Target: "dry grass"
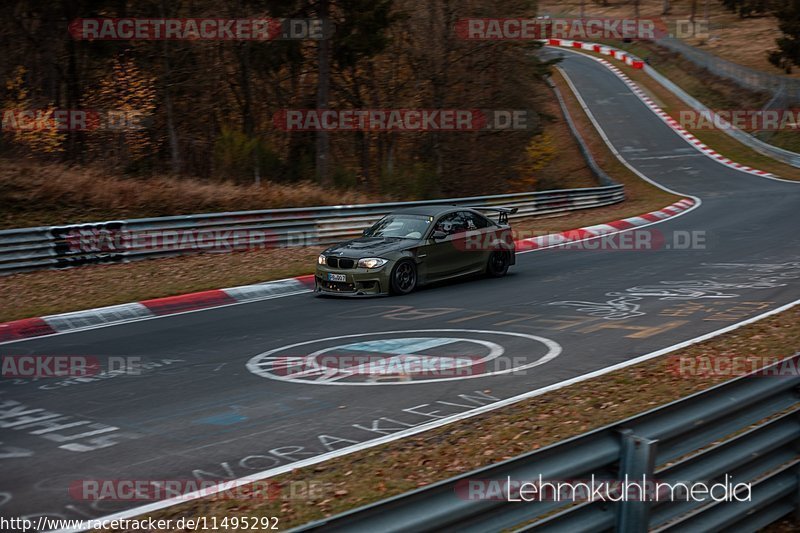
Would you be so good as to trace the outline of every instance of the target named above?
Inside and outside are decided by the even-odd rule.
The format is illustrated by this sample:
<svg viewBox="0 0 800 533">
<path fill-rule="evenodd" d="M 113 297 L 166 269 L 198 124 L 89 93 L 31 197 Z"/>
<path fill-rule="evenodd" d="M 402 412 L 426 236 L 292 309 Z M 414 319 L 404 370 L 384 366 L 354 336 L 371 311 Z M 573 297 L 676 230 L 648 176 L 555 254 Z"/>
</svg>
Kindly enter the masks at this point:
<svg viewBox="0 0 800 533">
<path fill-rule="evenodd" d="M 709 36 L 687 37 L 686 42 L 730 61 L 752 68 L 775 74 L 784 75 L 783 71 L 770 64 L 767 58 L 767 52 L 776 48 L 775 39 L 781 36 L 776 18 L 770 15 L 742 18 L 724 8 L 719 0 L 710 0 L 706 2 L 697 2 L 697 20 L 703 20 L 705 7 L 707 4 L 710 26 Z M 691 12 L 692 0 L 672 0 L 669 15 L 662 15 L 663 0 L 640 0 L 640 18 L 651 19 L 659 18 L 667 21 L 688 20 Z M 592 2 L 585 2 L 585 17 L 598 16 L 620 18 L 634 18 L 634 2 L 608 2 L 612 5 L 603 7 Z M 541 0 L 538 10 L 540 14 L 548 13 L 554 16 L 570 16 L 575 17 L 579 15 L 581 2 L 577 0 Z M 800 77 L 800 71 L 796 70 L 791 77 Z"/>
<path fill-rule="evenodd" d="M 650 43 L 637 43 L 630 45 L 617 45 L 640 57 L 647 57 L 652 67 L 675 83 L 688 93 L 712 109 L 717 110 L 762 110 L 772 97 L 770 94 L 748 91 L 728 80 L 712 75 L 676 54 Z M 800 132 L 796 129 L 784 129 L 771 132 L 768 137 L 762 139 L 776 146 L 796 152 L 800 151 Z M 628 75 L 633 78 L 641 79 L 644 85 L 651 84 L 659 86 L 645 74 L 637 71 Z M 690 109 L 687 105 L 676 99 L 677 103 L 670 113 L 677 115 L 679 110 Z M 732 141 L 728 135 L 719 136 L 722 132 L 714 131 L 714 139 L 726 137 Z M 707 128 L 694 133 L 700 137 L 709 132 Z M 792 174 L 792 167 L 788 167 L 782 172 Z M 772 160 L 757 153 L 768 164 Z M 743 146 L 734 140 L 729 146 Z M 668 106 L 674 106 L 671 101 Z"/>
<path fill-rule="evenodd" d="M 57 271 L 40 271 L 0 277 L 0 292 L 4 297 L 4 305 L 0 307 L 0 322 L 118 304 L 147 299 L 255 283 L 313 273 L 316 258 L 323 247 L 254 250 L 243 252 L 198 255 L 140 261 L 126 264 L 96 265 Z M 640 214 L 644 200 L 640 199 L 633 210 L 626 202 L 606 207 L 576 212 L 556 217 L 524 219 L 513 225 L 516 229 L 548 233 L 567 230 Z M 653 204 L 655 210 L 667 204 Z"/>
<path fill-rule="evenodd" d="M 734 161 L 754 168 L 772 173 L 782 178 L 794 180 L 800 180 L 800 169 L 788 165 L 756 152 L 729 136 L 721 130 L 711 129 L 686 129 L 711 148 Z M 688 108 L 683 102 L 644 72 L 640 70 L 631 68 L 621 62 L 614 60 L 609 60 L 614 64 L 625 71 L 626 75 L 654 99 L 662 109 L 679 121 L 679 111 Z M 702 101 L 705 105 L 714 106 L 713 102 Z"/>
<path fill-rule="evenodd" d="M 270 183 L 257 187 L 170 177 L 139 179 L 109 175 L 98 169 L 86 168 L 69 168 L 59 164 L 48 164 L 2 159 L 0 163 L 0 227 L 18 227 L 198 213 L 370 202 L 378 199 L 356 191 L 328 190 L 310 183 L 287 185 Z"/>
<path fill-rule="evenodd" d="M 536 188 L 540 190 L 563 188 L 573 188 L 597 186 L 597 180 L 588 167 L 568 127 L 556 98 L 549 94 L 548 99 L 542 102 L 543 111 L 552 119 L 544 122 L 544 130 L 551 140 L 554 157 L 535 173 L 535 180 Z"/>
<path fill-rule="evenodd" d="M 96 265 L 61 271 L 41 271 L 0 277 L 0 290 L 8 304 L 0 308 L 0 322 L 186 293 L 260 282 L 292 276 L 312 273 L 319 247 L 257 250 L 227 254 L 210 254 L 149 260 L 119 265 Z M 617 160 L 599 137 L 560 76 L 556 75 L 553 80 L 561 90 L 577 126 L 599 164 L 611 175 L 626 185 L 627 201 L 615 205 L 545 217 L 523 219 L 514 223 L 514 227 L 520 230 L 534 230 L 538 233 L 553 233 L 637 215 L 661 208 L 681 198 L 665 192 L 641 180 Z"/>
<path fill-rule="evenodd" d="M 761 530 L 761 533 L 793 533 L 800 530 L 800 519 L 796 516 L 790 516 L 780 521 L 776 522 Z"/>
<path fill-rule="evenodd" d="M 257 250 L 242 252 L 198 255 L 140 261 L 126 264 L 90 266 L 58 271 L 41 271 L 0 277 L 0 291 L 4 296 L 4 304 L 0 309 L 0 322 L 35 316 L 45 315 L 226 287 L 231 287 L 312 273 L 320 247 Z"/>
<path fill-rule="evenodd" d="M 690 94 L 713 109 L 721 110 L 728 109 L 762 109 L 770 100 L 773 96 L 767 92 L 762 93 L 746 90 L 727 79 L 714 75 L 684 58 L 679 54 L 668 50 L 655 44 L 646 42 L 628 43 L 613 43 L 617 47 L 626 49 L 640 57 L 647 58 L 650 65 Z"/>
<path fill-rule="evenodd" d="M 600 137 L 589 119 L 560 73 L 556 72 L 551 78 L 560 91 L 566 103 L 577 129 L 585 141 L 591 153 L 600 167 L 615 180 L 625 185 L 626 195 L 626 202 L 617 206 L 620 212 L 619 218 L 633 216 L 655 210 L 681 199 L 681 197 L 668 193 L 642 180 L 620 161 L 608 148 L 604 141 Z M 613 217 L 606 220 L 614 220 Z"/>
<path fill-rule="evenodd" d="M 205 181 L 187 178 L 162 177 L 158 178 L 133 178 L 110 174 L 98 168 L 82 167 L 71 168 L 60 164 L 49 164 L 20 160 L 0 159 L 0 228 L 12 228 L 123 219 L 213 212 L 376 202 L 398 200 L 402 198 L 372 195 L 356 190 L 328 189 L 309 182 L 286 184 L 267 182 L 261 186 Z M 521 180 L 516 190 L 530 190 L 534 184 L 536 188 L 566 188 L 594 186 L 597 182 L 586 165 L 554 99 L 545 99 L 542 104 L 552 119 L 544 122 L 544 129 L 553 141 L 553 148 L 557 156 L 547 161 L 532 179 L 530 185 Z M 485 194 L 509 192 L 507 184 L 489 183 Z"/>
<path fill-rule="evenodd" d="M 414 436 L 275 477 L 269 482 L 284 486 L 293 482 L 317 483 L 326 488 L 320 498 L 304 500 L 225 499 L 212 497 L 186 503 L 148 515 L 157 518 L 170 518 L 208 516 L 278 516 L 283 529 L 350 509 L 516 456 L 667 403 L 727 380 L 730 376 L 689 376 L 676 374 L 673 357 L 751 357 L 782 358 L 795 354 L 800 346 L 800 306 L 792 309 L 708 341 L 681 350 L 667 357 L 658 358 L 504 408 Z M 786 520 L 772 531 L 790 531 L 792 522 Z"/>
</svg>

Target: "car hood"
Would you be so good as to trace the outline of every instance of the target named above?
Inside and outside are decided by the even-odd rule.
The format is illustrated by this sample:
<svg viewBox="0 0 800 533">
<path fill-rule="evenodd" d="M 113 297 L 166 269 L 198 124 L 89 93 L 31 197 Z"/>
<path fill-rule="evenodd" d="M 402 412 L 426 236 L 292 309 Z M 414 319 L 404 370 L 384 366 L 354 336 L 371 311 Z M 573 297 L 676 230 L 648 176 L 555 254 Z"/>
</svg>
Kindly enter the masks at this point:
<svg viewBox="0 0 800 533">
<path fill-rule="evenodd" d="M 418 245 L 420 241 L 413 239 L 364 237 L 344 242 L 330 247 L 323 252 L 324 255 L 333 255 L 339 257 L 344 257 L 357 259 L 369 257 L 379 257 L 389 253 L 405 250 Z"/>
</svg>

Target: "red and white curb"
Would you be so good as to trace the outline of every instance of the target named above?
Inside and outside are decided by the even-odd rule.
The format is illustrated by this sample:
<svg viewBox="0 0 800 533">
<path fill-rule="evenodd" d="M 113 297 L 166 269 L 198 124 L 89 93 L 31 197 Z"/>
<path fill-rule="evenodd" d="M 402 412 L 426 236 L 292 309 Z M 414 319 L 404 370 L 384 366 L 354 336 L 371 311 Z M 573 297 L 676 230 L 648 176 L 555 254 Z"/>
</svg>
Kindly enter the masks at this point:
<svg viewBox="0 0 800 533">
<path fill-rule="evenodd" d="M 634 82 L 620 69 L 605 59 L 589 56 L 605 66 L 624 82 L 638 98 L 671 128 L 688 142 L 692 146 L 705 155 L 731 168 L 759 176 L 778 179 L 778 177 L 768 172 L 737 163 L 717 152 L 702 142 L 698 138 L 681 126 L 679 122 L 661 108 Z M 598 52 L 597 48 L 602 46 L 592 43 L 584 43 L 577 41 L 565 41 L 551 38 L 547 43 L 552 46 L 561 46 L 589 51 Z M 616 58 L 635 68 L 643 68 L 643 62 L 637 58 L 634 61 L 633 56 L 620 57 L 621 51 L 617 50 L 614 54 L 610 53 L 604 53 Z M 562 41 L 561 44 L 552 44 L 549 41 Z M 638 62 L 642 64 L 638 66 L 633 64 Z"/>
<path fill-rule="evenodd" d="M 549 46 L 556 46 L 570 48 L 574 48 L 598 53 L 612 57 L 619 60 L 636 69 L 642 69 L 645 63 L 642 59 L 625 51 L 612 47 L 595 43 L 570 40 L 560 39 L 539 40 Z"/>
<path fill-rule="evenodd" d="M 298 277 L 249 285 L 160 298 L 81 311 L 30 318 L 0 324 L 0 343 L 123 323 L 193 311 L 305 293 L 314 288 L 314 275 L 307 275 Z M 523 252 L 601 236 L 660 221 L 682 213 L 696 205 L 694 200 L 686 198 L 660 210 L 638 216 L 607 223 L 516 241 L 517 250 Z"/>
<path fill-rule="evenodd" d="M 572 242 L 595 238 L 633 228 L 648 225 L 672 217 L 692 208 L 696 205 L 695 199 L 685 198 L 662 209 L 638 216 L 623 219 L 607 223 L 569 230 L 559 233 L 546 235 L 533 238 L 520 240 L 515 242 L 518 252 L 551 247 Z"/>
<path fill-rule="evenodd" d="M 314 275 L 308 275 L 287 279 L 231 288 L 206 291 L 142 301 L 74 312 L 24 319 L 0 324 L 0 342 L 5 342 L 108 325 L 125 323 L 154 317 L 225 306 L 238 303 L 268 299 L 306 292 L 314 287 Z"/>
</svg>

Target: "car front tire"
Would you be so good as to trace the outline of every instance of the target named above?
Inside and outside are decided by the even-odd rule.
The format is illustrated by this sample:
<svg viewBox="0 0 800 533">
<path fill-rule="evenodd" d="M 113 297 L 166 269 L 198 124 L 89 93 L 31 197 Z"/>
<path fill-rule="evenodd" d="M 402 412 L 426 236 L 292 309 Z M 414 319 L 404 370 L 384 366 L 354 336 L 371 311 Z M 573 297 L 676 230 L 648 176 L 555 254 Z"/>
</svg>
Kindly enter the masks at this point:
<svg viewBox="0 0 800 533">
<path fill-rule="evenodd" d="M 390 285 L 391 293 L 397 295 L 403 295 L 412 292 L 416 287 L 418 278 L 416 265 L 413 261 L 405 259 L 398 262 L 392 270 L 390 278 Z"/>
</svg>

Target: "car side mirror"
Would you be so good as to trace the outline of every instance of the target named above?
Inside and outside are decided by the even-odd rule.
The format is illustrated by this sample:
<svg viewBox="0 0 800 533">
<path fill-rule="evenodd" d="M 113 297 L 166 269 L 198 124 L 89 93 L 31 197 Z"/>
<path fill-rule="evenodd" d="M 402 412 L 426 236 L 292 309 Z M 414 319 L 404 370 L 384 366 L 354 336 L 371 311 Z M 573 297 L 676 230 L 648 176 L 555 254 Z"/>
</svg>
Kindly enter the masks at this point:
<svg viewBox="0 0 800 533">
<path fill-rule="evenodd" d="M 436 241 L 437 240 L 441 240 L 447 237 L 447 233 L 443 231 L 434 231 L 431 236 L 432 239 Z"/>
</svg>

